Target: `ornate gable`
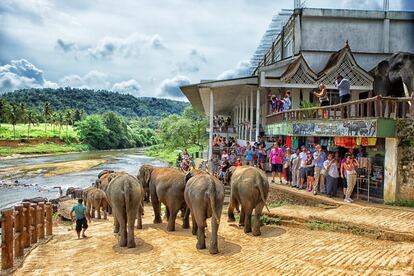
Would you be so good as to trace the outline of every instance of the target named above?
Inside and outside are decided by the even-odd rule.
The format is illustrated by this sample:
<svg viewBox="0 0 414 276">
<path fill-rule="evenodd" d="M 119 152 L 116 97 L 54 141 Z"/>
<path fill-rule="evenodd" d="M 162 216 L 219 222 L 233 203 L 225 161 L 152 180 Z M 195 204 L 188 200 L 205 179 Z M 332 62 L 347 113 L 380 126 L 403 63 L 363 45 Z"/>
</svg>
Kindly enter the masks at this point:
<svg viewBox="0 0 414 276">
<path fill-rule="evenodd" d="M 284 83 L 295 84 L 315 84 L 316 82 L 317 76 L 308 65 L 302 55 L 300 55 L 294 62 L 290 64 L 282 76 L 281 79 Z"/>
</svg>

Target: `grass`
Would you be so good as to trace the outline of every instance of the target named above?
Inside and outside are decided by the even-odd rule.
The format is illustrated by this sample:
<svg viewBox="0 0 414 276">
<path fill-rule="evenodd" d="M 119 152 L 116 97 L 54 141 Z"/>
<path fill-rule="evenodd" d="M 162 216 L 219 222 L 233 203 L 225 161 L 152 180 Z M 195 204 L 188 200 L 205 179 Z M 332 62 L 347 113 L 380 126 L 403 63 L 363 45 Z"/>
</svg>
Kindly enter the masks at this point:
<svg viewBox="0 0 414 276">
<path fill-rule="evenodd" d="M 79 151 L 85 151 L 90 149 L 87 145 L 77 144 L 66 144 L 44 143 L 39 143 L 41 144 L 32 145 L 17 147 L 0 147 L 0 156 L 7 156 L 15 154 L 36 154 L 57 153 L 61 153 Z"/>
<path fill-rule="evenodd" d="M 167 162 L 171 165 L 175 165 L 178 153 L 175 151 L 179 149 L 176 149 L 163 147 L 162 145 L 157 145 L 153 146 L 144 152 L 149 156 L 154 157 L 163 161 Z M 187 148 L 190 154 L 200 151 L 200 148 L 197 146 L 193 146 Z"/>
<path fill-rule="evenodd" d="M 15 126 L 16 132 L 16 139 L 29 138 L 59 138 L 59 128 L 55 126 L 53 131 L 52 126 L 48 124 L 46 133 L 45 131 L 45 124 L 41 123 L 30 127 L 30 137 L 27 136 L 28 132 L 28 124 L 18 124 Z M 13 125 L 9 124 L 1 124 L 0 129 L 0 139 L 14 139 L 13 130 Z M 74 130 L 72 126 L 68 126 L 68 132 L 66 136 L 66 126 L 63 126 L 62 128 L 60 137 L 67 137 L 71 139 L 77 139 L 77 134 L 75 130 Z"/>
<path fill-rule="evenodd" d="M 414 208 L 414 201 L 392 201 L 390 202 L 385 202 L 386 205 L 397 206 L 410 207 Z"/>
<path fill-rule="evenodd" d="M 331 223 L 327 223 L 316 221 L 312 221 L 307 223 L 308 227 L 312 230 L 316 230 L 331 231 L 337 231 L 339 230 L 337 225 Z"/>
<path fill-rule="evenodd" d="M 289 202 L 285 200 L 281 200 L 277 201 L 274 201 L 269 203 L 268 206 L 270 208 L 275 208 L 283 206 L 289 204 Z"/>
</svg>

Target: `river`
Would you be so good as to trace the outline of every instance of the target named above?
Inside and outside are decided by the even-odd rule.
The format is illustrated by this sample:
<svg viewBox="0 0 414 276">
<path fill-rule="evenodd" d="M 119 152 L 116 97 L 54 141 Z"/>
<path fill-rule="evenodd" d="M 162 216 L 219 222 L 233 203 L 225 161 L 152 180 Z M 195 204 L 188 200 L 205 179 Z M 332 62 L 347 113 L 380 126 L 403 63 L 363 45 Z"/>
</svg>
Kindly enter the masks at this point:
<svg viewBox="0 0 414 276">
<path fill-rule="evenodd" d="M 65 191 L 69 187 L 85 187 L 89 186 L 97 179 L 97 175 L 101 170 L 110 169 L 117 171 L 125 171 L 133 175 L 137 174 L 139 167 L 143 164 L 150 164 L 160 166 L 165 166 L 166 164 L 156 159 L 149 157 L 144 154 L 142 149 L 130 149 L 126 150 L 106 151 L 96 151 L 32 157 L 0 160 L 0 170 L 12 170 L 17 169 L 22 166 L 27 166 L 43 164 L 48 164 L 65 163 L 70 164 L 71 161 L 104 160 L 101 164 L 85 170 L 54 175 L 48 175 L 46 170 L 40 170 L 19 176 L 1 179 L 4 182 L 11 182 L 18 181 L 18 185 L 8 186 L 4 185 L 0 187 L 0 210 L 11 206 L 21 201 L 26 198 L 31 198 L 39 196 L 51 199 L 59 197 L 59 190 L 53 187 L 59 186 Z"/>
</svg>

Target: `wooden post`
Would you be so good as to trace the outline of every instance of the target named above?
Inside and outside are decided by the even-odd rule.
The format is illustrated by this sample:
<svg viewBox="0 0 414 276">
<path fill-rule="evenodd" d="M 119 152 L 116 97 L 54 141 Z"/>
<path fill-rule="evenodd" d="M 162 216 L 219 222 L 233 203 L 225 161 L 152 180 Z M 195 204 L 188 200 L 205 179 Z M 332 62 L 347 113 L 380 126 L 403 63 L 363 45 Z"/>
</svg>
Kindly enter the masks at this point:
<svg viewBox="0 0 414 276">
<path fill-rule="evenodd" d="M 15 241 L 15 257 L 19 257 L 23 256 L 24 252 L 24 218 L 23 207 L 22 205 L 18 205 L 14 207 L 16 212 L 15 219 L 15 236 L 16 234 Z"/>
<path fill-rule="evenodd" d="M 6 209 L 8 210 L 3 210 L 1 211 L 2 219 L 2 243 L 1 245 L 2 253 L 1 257 L 2 269 L 8 269 L 12 267 L 13 267 L 13 238 L 14 240 L 13 233 L 13 216 L 14 210 L 12 209 Z"/>
<path fill-rule="evenodd" d="M 23 203 L 24 211 L 24 247 L 26 248 L 30 247 L 31 239 L 31 228 L 30 209 L 30 204 L 29 202 L 25 202 Z"/>
<path fill-rule="evenodd" d="M 46 204 L 46 235 L 50 236 L 51 234 L 52 236 L 52 229 L 53 225 L 52 216 L 52 206 L 50 202 L 49 202 L 47 203 Z"/>
<path fill-rule="evenodd" d="M 32 244 L 37 243 L 38 235 L 37 227 L 38 223 L 37 216 L 37 204 L 32 203 L 31 206 L 31 210 L 30 214 L 31 220 L 31 242 Z"/>
<path fill-rule="evenodd" d="M 46 203 L 42 202 L 38 204 L 40 210 L 39 211 L 39 227 L 40 225 L 39 233 L 39 237 L 40 239 L 44 239 L 45 237 L 45 204 Z"/>
</svg>

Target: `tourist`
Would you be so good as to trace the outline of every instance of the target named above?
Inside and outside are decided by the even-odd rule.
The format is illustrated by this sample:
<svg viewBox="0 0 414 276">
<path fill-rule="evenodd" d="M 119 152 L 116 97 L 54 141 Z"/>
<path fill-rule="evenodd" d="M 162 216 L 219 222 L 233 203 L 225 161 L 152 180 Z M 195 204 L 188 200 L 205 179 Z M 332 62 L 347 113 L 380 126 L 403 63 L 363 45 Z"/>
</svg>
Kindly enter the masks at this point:
<svg viewBox="0 0 414 276">
<path fill-rule="evenodd" d="M 314 176 L 315 166 L 315 162 L 313 158 L 312 154 L 309 150 L 307 153 L 307 158 L 305 162 L 306 169 L 307 185 L 307 191 L 310 192 L 314 189 Z"/>
<path fill-rule="evenodd" d="M 267 157 L 267 154 L 265 150 L 263 145 L 261 143 L 257 152 L 258 158 L 258 167 L 263 170 L 265 171 L 265 165 Z"/>
<path fill-rule="evenodd" d="M 318 145 L 315 145 L 315 150 L 313 154 L 313 157 L 315 161 L 315 167 L 314 174 L 315 172 L 314 179 L 314 188 L 313 193 L 316 195 L 318 191 L 318 187 L 319 188 L 321 193 L 325 193 L 325 175 L 321 172 L 323 172 L 323 164 L 326 159 L 326 155 L 322 148 L 320 144 L 316 144 Z"/>
<path fill-rule="evenodd" d="M 339 176 L 338 167 L 338 163 L 336 159 L 335 161 L 333 154 L 331 153 L 329 154 L 328 155 L 327 160 L 325 160 L 323 165 L 325 170 L 326 170 L 326 192 L 329 198 L 330 197 L 336 197 L 337 193 L 338 180 Z"/>
<path fill-rule="evenodd" d="M 271 107 L 272 113 L 276 113 L 277 111 L 277 99 L 275 95 L 272 95 L 271 98 Z"/>
<path fill-rule="evenodd" d="M 299 155 L 300 151 L 299 148 L 296 148 L 294 153 L 291 158 L 291 163 L 292 181 L 292 187 L 296 187 L 299 188 L 299 174 L 300 162 Z"/>
<path fill-rule="evenodd" d="M 253 156 L 254 152 L 250 144 L 248 142 L 247 148 L 244 153 L 245 158 L 247 165 L 253 166 Z"/>
<path fill-rule="evenodd" d="M 183 157 L 184 159 L 189 157 L 189 153 L 187 149 L 184 149 L 183 153 Z"/>
<path fill-rule="evenodd" d="M 355 185 L 356 183 L 357 175 L 356 170 L 359 166 L 358 162 L 354 157 L 349 154 L 346 156 L 346 160 L 343 166 L 345 173 L 346 174 L 341 176 L 344 178 L 344 175 L 347 181 L 347 187 L 344 201 L 350 203 L 354 201 L 351 198 L 352 193 Z"/>
<path fill-rule="evenodd" d="M 191 167 L 191 163 L 190 158 L 189 156 L 185 155 L 183 161 L 181 163 L 181 170 L 185 173 L 189 172 Z"/>
<path fill-rule="evenodd" d="M 235 162 L 234 166 L 238 167 L 242 166 L 242 163 L 240 158 L 237 158 L 236 162 Z"/>
<path fill-rule="evenodd" d="M 219 169 L 220 162 L 220 158 L 219 158 L 218 154 L 214 154 L 212 160 L 211 159 L 212 169 L 212 173 L 215 177 L 216 176 Z"/>
<path fill-rule="evenodd" d="M 230 166 L 230 165 L 226 157 L 225 156 L 223 160 L 222 158 L 221 169 L 221 170 L 219 174 L 219 179 L 222 180 L 223 180 L 225 175 L 227 171 Z"/>
<path fill-rule="evenodd" d="M 231 150 L 230 153 L 228 160 L 231 166 L 233 166 L 235 163 L 237 159 L 237 156 L 234 150 Z"/>
<path fill-rule="evenodd" d="M 305 146 L 302 146 L 301 150 L 302 150 L 299 154 L 300 165 L 299 168 L 299 174 L 300 184 L 299 189 L 303 189 L 304 184 L 306 176 L 306 168 L 307 150 Z"/>
<path fill-rule="evenodd" d="M 361 158 L 365 157 L 364 149 L 361 147 L 358 149 L 358 153 L 356 154 L 356 158 Z"/>
<path fill-rule="evenodd" d="M 343 165 L 345 163 L 346 159 L 346 157 L 345 157 L 341 159 L 340 155 L 339 157 L 339 152 L 336 152 L 335 155 L 335 159 L 339 165 L 339 174 L 341 178 L 341 179 L 337 181 L 340 181 L 343 191 L 343 198 L 345 199 L 346 192 L 347 186 L 347 181 L 345 177 L 344 178 L 345 173 Z M 351 153 L 346 153 L 349 154 Z"/>
<path fill-rule="evenodd" d="M 275 183 L 274 178 L 275 180 L 276 174 L 277 174 L 279 178 L 280 184 L 282 184 L 282 180 L 283 162 L 283 158 L 284 154 L 283 150 L 279 147 L 278 143 L 273 143 L 273 148 L 270 152 L 269 157 L 269 161 L 270 165 L 272 168 L 272 183 Z"/>
<path fill-rule="evenodd" d="M 72 208 L 70 215 L 72 222 L 76 222 L 76 232 L 79 240 L 81 236 L 81 229 L 82 231 L 82 238 L 86 238 L 85 232 L 88 227 L 88 223 L 87 222 L 91 223 L 91 221 L 89 215 L 86 211 L 86 207 L 83 204 L 83 199 L 78 199 L 78 204 L 74 205 Z"/>
<path fill-rule="evenodd" d="M 221 158 L 222 162 L 224 159 L 228 159 L 229 157 L 229 156 L 226 150 L 223 150 L 222 153 Z"/>
<path fill-rule="evenodd" d="M 283 168 L 285 169 L 286 175 L 287 184 L 290 185 L 292 185 L 292 156 L 290 148 L 286 148 L 286 153 L 283 159 Z"/>
<path fill-rule="evenodd" d="M 290 109 L 292 104 L 291 100 L 290 91 L 291 90 L 287 90 L 285 96 L 283 100 L 283 111 L 286 111 Z"/>
<path fill-rule="evenodd" d="M 320 105 L 321 107 L 330 105 L 329 104 L 329 99 L 327 93 L 326 87 L 325 85 L 321 83 L 319 86 L 319 91 L 314 91 L 313 94 L 317 97 L 319 98 Z M 328 111 L 326 110 L 321 109 L 320 112 L 321 119 L 322 118 L 328 118 Z"/>
<path fill-rule="evenodd" d="M 340 103 L 345 103 L 349 101 L 351 97 L 350 92 L 350 84 L 349 80 L 344 78 L 340 75 L 338 75 L 336 79 L 335 85 L 339 90 Z M 347 116 L 347 109 L 345 106 L 344 110 L 344 114 L 342 114 L 343 118 L 346 118 Z"/>
</svg>

